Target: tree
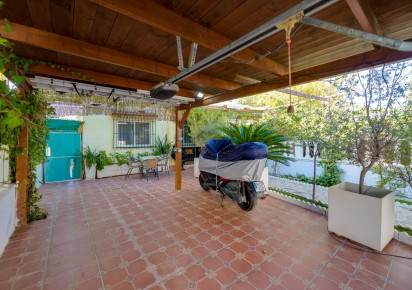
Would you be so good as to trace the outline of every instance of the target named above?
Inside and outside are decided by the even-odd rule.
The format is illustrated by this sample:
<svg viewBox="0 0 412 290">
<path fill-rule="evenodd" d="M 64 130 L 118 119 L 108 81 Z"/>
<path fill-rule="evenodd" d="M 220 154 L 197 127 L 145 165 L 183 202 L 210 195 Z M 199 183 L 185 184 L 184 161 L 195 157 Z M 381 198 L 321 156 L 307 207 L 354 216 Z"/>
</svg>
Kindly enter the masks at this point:
<svg viewBox="0 0 412 290">
<path fill-rule="evenodd" d="M 230 139 L 232 144 L 237 145 L 242 144 L 248 142 L 261 142 L 266 144 L 268 148 L 268 159 L 269 159 L 282 164 L 288 165 L 290 158 L 284 155 L 287 153 L 290 153 L 290 148 L 285 143 L 290 139 L 283 135 L 276 130 L 270 127 L 266 124 L 259 124 L 241 125 L 232 123 L 228 126 L 220 128 L 221 133 L 219 137 L 224 138 Z"/>
<path fill-rule="evenodd" d="M 364 182 L 366 173 L 381 161 L 389 158 L 392 153 L 396 151 L 402 138 L 402 133 L 407 129 L 411 109 L 406 105 L 409 99 L 405 96 L 408 86 L 405 80 L 409 77 L 405 70 L 407 63 L 398 63 L 344 76 L 338 86 L 339 90 L 345 94 L 329 111 L 328 120 L 329 131 L 332 135 L 332 145 L 345 154 L 346 159 L 352 163 L 359 164 L 362 168 L 359 181 L 359 193 L 365 193 Z"/>
</svg>

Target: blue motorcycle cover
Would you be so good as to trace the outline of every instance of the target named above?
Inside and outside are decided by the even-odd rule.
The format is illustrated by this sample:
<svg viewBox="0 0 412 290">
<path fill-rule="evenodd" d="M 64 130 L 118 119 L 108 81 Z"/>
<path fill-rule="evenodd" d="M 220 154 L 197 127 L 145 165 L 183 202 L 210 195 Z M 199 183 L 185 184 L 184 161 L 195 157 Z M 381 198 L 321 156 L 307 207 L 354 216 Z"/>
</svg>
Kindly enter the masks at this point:
<svg viewBox="0 0 412 290">
<path fill-rule="evenodd" d="M 260 181 L 266 162 L 268 154 L 268 148 L 264 143 L 258 142 L 250 142 L 239 145 L 230 145 L 231 141 L 228 139 L 211 139 L 206 145 L 199 157 L 199 170 L 217 175 L 226 179 L 245 181 Z"/>
</svg>

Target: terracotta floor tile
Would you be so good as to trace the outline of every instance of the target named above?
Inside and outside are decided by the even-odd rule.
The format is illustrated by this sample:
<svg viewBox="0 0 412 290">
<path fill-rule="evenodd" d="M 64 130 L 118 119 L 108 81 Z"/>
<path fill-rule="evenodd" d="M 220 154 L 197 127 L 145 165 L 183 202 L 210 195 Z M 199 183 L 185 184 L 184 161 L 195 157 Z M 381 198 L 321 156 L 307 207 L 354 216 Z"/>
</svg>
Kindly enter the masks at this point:
<svg viewBox="0 0 412 290">
<path fill-rule="evenodd" d="M 104 274 L 103 279 L 103 280 L 105 284 L 113 286 L 119 283 L 120 282 L 125 280 L 128 275 L 125 269 L 117 268 L 116 268 Z"/>
<path fill-rule="evenodd" d="M 369 290 L 376 289 L 376 288 L 369 285 L 360 280 L 351 280 L 348 286 L 352 288 L 354 290 Z"/>
<path fill-rule="evenodd" d="M 221 285 L 215 279 L 205 278 L 198 282 L 197 285 L 197 289 L 202 290 L 208 290 L 217 289 L 221 289 Z"/>
<path fill-rule="evenodd" d="M 411 286 L 412 284 L 412 267 L 406 266 L 398 262 L 394 262 L 392 266 L 391 271 L 389 277 L 392 280 L 397 284 L 407 288 Z"/>
<path fill-rule="evenodd" d="M 165 287 L 168 289 L 187 289 L 189 284 L 189 282 L 185 276 L 183 275 L 177 275 L 179 276 L 175 276 L 165 281 Z"/>
<path fill-rule="evenodd" d="M 66 289 L 72 282 L 73 281 L 71 273 L 66 273 L 57 277 L 48 277 L 46 274 L 46 283 L 45 288 L 48 289 Z M 19 289 L 24 289 L 22 288 L 16 288 Z M 13 287 L 16 287 L 16 283 L 15 286 Z M 33 285 L 33 284 L 34 283 L 30 284 Z"/>
<path fill-rule="evenodd" d="M 236 258 L 236 253 L 231 250 L 227 248 L 225 248 L 221 250 L 217 253 L 218 256 L 221 260 L 229 262 Z"/>
<path fill-rule="evenodd" d="M 217 274 L 216 279 L 223 285 L 229 285 L 236 280 L 237 280 L 237 273 L 232 269 L 228 267 L 222 267 L 215 273 Z"/>
<path fill-rule="evenodd" d="M 141 288 L 145 288 L 154 283 L 156 280 L 153 274 L 149 272 L 146 271 L 137 275 L 136 275 L 132 283 L 133 283 L 134 287 L 138 289 Z"/>
<path fill-rule="evenodd" d="M 204 278 L 205 276 L 206 271 L 202 266 L 198 265 L 193 265 L 186 269 L 185 274 L 185 275 L 189 281 L 196 282 L 197 282 Z"/>
<path fill-rule="evenodd" d="M 98 289 L 102 288 L 102 282 L 100 278 L 93 278 L 88 280 L 87 280 L 80 283 L 76 289 L 83 290 Z"/>
<path fill-rule="evenodd" d="M 316 287 L 316 289 L 323 290 L 337 290 L 342 289 L 336 283 L 330 280 L 325 277 L 322 277 L 318 276 L 312 283 L 310 286 L 309 284 L 309 289 L 311 289 L 313 284 Z"/>
<path fill-rule="evenodd" d="M 169 275 L 177 270 L 177 265 L 172 262 L 167 261 L 157 265 L 157 272 L 159 275 L 160 276 L 165 276 Z"/>
<path fill-rule="evenodd" d="M 254 287 L 263 289 L 267 287 L 271 284 L 270 277 L 261 271 L 257 270 L 255 270 L 247 274 L 247 281 Z"/>
<path fill-rule="evenodd" d="M 231 289 L 236 290 L 253 290 L 257 288 L 253 286 L 247 281 L 237 281 L 231 288 Z"/>
<path fill-rule="evenodd" d="M 210 270 L 208 269 L 215 271 L 215 272 L 222 267 L 223 267 L 222 260 L 214 256 L 210 256 L 206 258 L 202 261 L 203 266 L 207 269 Z"/>
</svg>

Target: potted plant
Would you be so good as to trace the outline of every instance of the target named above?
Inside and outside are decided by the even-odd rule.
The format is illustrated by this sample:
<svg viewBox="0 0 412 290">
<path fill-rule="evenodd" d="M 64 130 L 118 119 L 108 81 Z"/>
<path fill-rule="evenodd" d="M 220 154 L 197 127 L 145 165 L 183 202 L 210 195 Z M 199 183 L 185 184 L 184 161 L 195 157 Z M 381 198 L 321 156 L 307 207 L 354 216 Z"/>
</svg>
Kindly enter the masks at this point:
<svg viewBox="0 0 412 290">
<path fill-rule="evenodd" d="M 361 170 L 358 184 L 346 182 L 330 187 L 328 195 L 328 226 L 330 231 L 377 250 L 381 251 L 393 237 L 394 231 L 394 207 L 395 195 L 394 191 L 365 185 L 365 179 L 367 172 L 380 162 L 387 160 L 389 156 L 398 150 L 401 138 L 400 132 L 404 131 L 411 113 L 409 107 L 405 106 L 407 85 L 404 81 L 404 75 L 405 63 L 400 63 L 346 76 L 340 80 L 339 89 L 347 94 L 347 98 L 339 100 L 331 109 L 328 117 L 329 133 L 334 141 L 334 147 L 345 154 L 345 158 L 350 162 L 360 166 Z"/>
<path fill-rule="evenodd" d="M 167 157 L 165 158 L 170 158 L 170 154 L 172 150 L 173 146 L 173 143 L 169 141 L 167 135 L 165 134 L 163 139 L 158 136 L 157 135 L 155 139 L 154 146 L 153 155 L 158 156 Z M 162 171 L 166 169 L 164 168 L 162 168 Z"/>
<path fill-rule="evenodd" d="M 85 179 L 94 179 L 96 175 L 96 163 L 97 155 L 96 150 L 92 150 L 88 145 L 81 155 L 82 157 L 83 163 L 84 165 Z"/>
<path fill-rule="evenodd" d="M 221 133 L 218 138 L 225 138 L 230 139 L 232 144 L 235 145 L 242 144 L 248 142 L 261 142 L 266 144 L 268 148 L 268 159 L 279 163 L 287 165 L 291 159 L 284 154 L 290 153 L 290 147 L 284 143 L 290 139 L 283 135 L 276 130 L 270 127 L 266 123 L 260 124 L 240 125 L 232 123 L 228 126 L 220 128 Z M 265 184 L 266 189 L 268 190 L 268 167 L 266 166 L 262 174 L 262 180 Z"/>
</svg>

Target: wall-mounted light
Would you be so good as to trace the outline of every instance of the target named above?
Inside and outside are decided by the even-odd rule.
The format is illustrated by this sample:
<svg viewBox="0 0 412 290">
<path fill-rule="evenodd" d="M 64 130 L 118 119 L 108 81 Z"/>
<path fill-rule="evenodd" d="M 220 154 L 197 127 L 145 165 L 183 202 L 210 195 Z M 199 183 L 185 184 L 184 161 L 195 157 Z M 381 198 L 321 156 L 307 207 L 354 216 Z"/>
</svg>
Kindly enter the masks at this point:
<svg viewBox="0 0 412 290">
<path fill-rule="evenodd" d="M 196 98 L 200 98 L 198 99 L 203 98 L 204 94 L 203 93 L 199 91 L 196 95 Z"/>
</svg>

